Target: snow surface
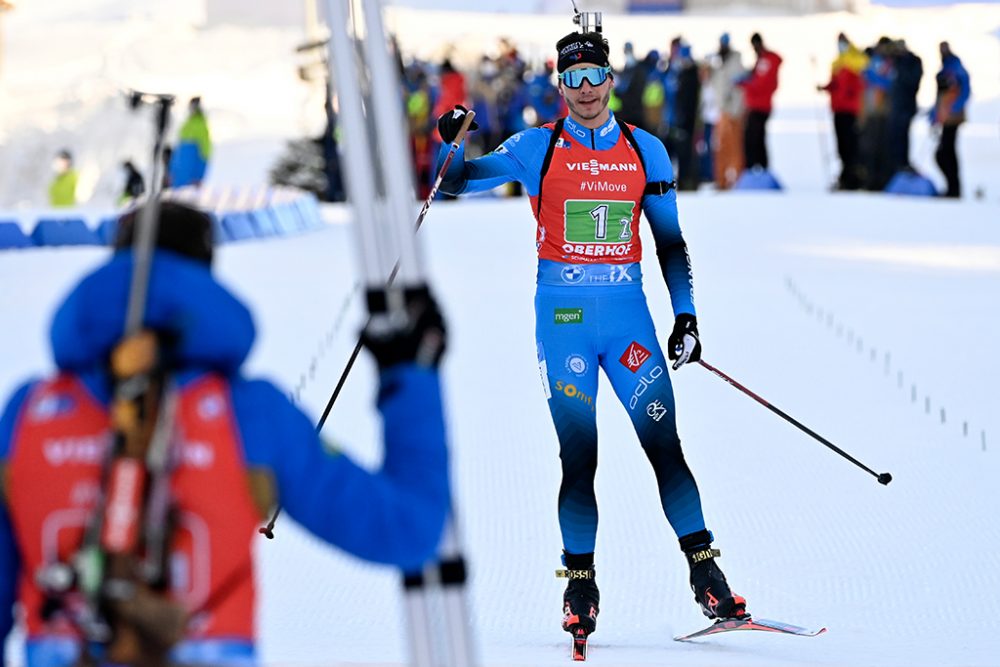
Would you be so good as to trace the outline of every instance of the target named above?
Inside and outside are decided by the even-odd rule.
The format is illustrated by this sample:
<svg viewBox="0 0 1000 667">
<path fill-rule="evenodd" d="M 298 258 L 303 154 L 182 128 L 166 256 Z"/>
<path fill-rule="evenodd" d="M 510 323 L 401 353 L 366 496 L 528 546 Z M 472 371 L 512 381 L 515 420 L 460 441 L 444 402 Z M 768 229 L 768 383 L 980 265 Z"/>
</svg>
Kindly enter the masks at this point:
<svg viewBox="0 0 1000 667">
<path fill-rule="evenodd" d="M 597 562 L 602 594 L 601 628 L 593 638 L 592 663 L 611 665 L 994 665 L 1000 644 L 985 608 L 1000 579 L 997 479 L 1000 424 L 994 380 L 1000 372 L 996 286 L 1000 270 L 1000 232 L 994 205 L 855 196 L 793 195 L 682 196 L 682 213 L 694 267 L 706 359 L 880 472 L 890 470 L 896 480 L 887 488 L 702 369 L 690 366 L 674 374 L 681 434 L 731 581 L 757 615 L 831 628 L 817 639 L 740 635 L 681 645 L 669 638 L 703 624 L 686 585 L 686 566 L 659 508 L 653 477 L 622 409 L 603 385 L 598 410 L 602 446 L 597 485 L 601 511 Z M 436 203 L 423 233 L 433 283 L 449 318 L 451 338 L 445 370 L 457 492 L 472 570 L 470 588 L 484 665 L 551 665 L 567 661 L 567 637 L 559 628 L 561 584 L 553 578 L 560 548 L 555 506 L 559 475 L 557 448 L 535 368 L 532 303 L 534 254 L 532 226 L 525 201 Z M 361 315 L 354 289 L 350 227 L 332 223 L 327 230 L 298 237 L 225 246 L 219 252 L 218 274 L 253 306 L 261 332 L 249 368 L 300 392 L 303 407 L 318 416 L 347 358 Z M 399 664 L 405 657 L 396 573 L 359 564 L 319 544 L 283 517 L 275 542 L 259 541 L 261 654 L 268 664 Z M 103 250 L 41 249 L 2 255 L 0 282 L 20 288 L 3 290 L 0 305 L 10 323 L 0 334 L 0 385 L 6 393 L 25 374 L 49 365 L 43 333 L 55 301 L 84 270 L 104 258 Z M 363 357 L 332 414 L 326 431 L 369 464 L 378 460 L 373 367 Z M 654 263 L 647 262 L 647 296 L 660 329 L 670 327 L 669 306 Z"/>
<path fill-rule="evenodd" d="M 981 6 L 884 14 L 765 19 L 787 54 L 810 41 L 824 63 L 845 20 L 855 22 L 861 40 L 882 33 L 914 35 L 930 72 L 936 40 L 952 29 L 969 36 L 959 53 L 973 72 L 975 103 L 959 144 L 969 195 L 961 202 L 824 192 L 834 167 L 821 156 L 833 152 L 824 98 L 806 92 L 815 79 L 806 60 L 783 69 L 783 99 L 772 125 L 772 160 L 788 194 L 681 193 L 681 216 L 693 263 L 705 359 L 879 471 L 896 477 L 887 488 L 698 366 L 673 373 L 681 433 L 729 579 L 759 616 L 830 629 L 818 639 L 735 634 L 683 646 L 670 638 L 704 625 L 686 584 L 686 566 L 659 508 L 653 478 L 624 412 L 603 384 L 597 409 L 602 443 L 597 485 L 601 514 L 597 561 L 603 611 L 589 661 L 594 665 L 997 665 L 1000 647 L 990 604 L 1000 582 L 1000 498 L 998 494 L 1000 335 L 1000 148 L 995 127 L 1000 101 L 996 7 Z M 533 333 L 534 233 L 526 201 L 436 202 L 421 233 L 435 287 L 450 321 L 450 349 L 444 367 L 457 496 L 471 567 L 470 592 L 483 666 L 560 665 L 568 662 L 568 636 L 560 630 L 559 535 L 555 510 L 559 476 L 556 441 L 538 380 Z M 310 125 L 301 103 L 316 94 L 294 80 L 295 31 L 198 27 L 194 2 L 70 2 L 20 3 L 8 17 L 0 115 L 0 202 L 13 206 L 25 198 L 10 179 L 43 172 L 64 137 L 94 132 L 95 151 L 108 135 L 143 148 L 149 120 L 115 111 L 114 91 L 123 85 L 204 93 L 219 137 L 210 183 L 259 183 L 281 141 Z M 296 237 L 220 247 L 216 273 L 253 307 L 260 332 L 247 372 L 272 377 L 317 418 L 349 355 L 362 315 L 346 210 L 328 206 L 328 229 Z M 398 574 L 359 563 L 322 545 L 283 516 L 274 542 L 259 540 L 261 654 L 266 665 L 398 665 L 406 662 Z M 54 306 L 77 279 L 106 256 L 104 249 L 39 249 L 0 253 L 0 391 L 5 397 L 26 376 L 51 369 L 46 332 Z M 373 365 L 362 356 L 324 431 L 362 461 L 377 466 L 380 454 Z M 764 19 L 681 17 L 630 24 L 651 47 L 678 32 L 699 37 L 695 51 L 706 51 L 720 29 L 748 32 Z M 662 282 L 650 260 L 646 288 L 655 321 L 666 331 L 672 321 Z M 937 179 L 925 130 L 915 122 L 913 147 L 918 165 Z M 433 46 L 444 39 L 414 19 L 411 28 Z M 475 25 L 501 31 L 508 24 L 480 18 Z"/>
</svg>

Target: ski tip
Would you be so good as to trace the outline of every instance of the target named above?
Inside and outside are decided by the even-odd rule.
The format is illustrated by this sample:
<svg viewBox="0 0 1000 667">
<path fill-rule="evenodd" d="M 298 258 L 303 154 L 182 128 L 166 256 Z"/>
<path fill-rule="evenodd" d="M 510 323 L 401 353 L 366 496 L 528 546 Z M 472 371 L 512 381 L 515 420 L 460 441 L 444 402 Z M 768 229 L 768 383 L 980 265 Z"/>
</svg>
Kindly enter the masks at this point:
<svg viewBox="0 0 1000 667">
<path fill-rule="evenodd" d="M 582 631 L 574 634 L 571 649 L 571 656 L 574 661 L 585 661 L 587 657 L 587 635 Z"/>
<path fill-rule="evenodd" d="M 753 630 L 807 637 L 814 637 L 827 632 L 827 628 L 823 627 L 817 630 L 810 629 L 772 620 L 746 618 L 737 620 L 733 619 L 718 621 L 713 625 L 690 634 L 674 637 L 674 640 L 684 642 L 726 632 L 744 630 L 742 631 Z"/>
</svg>

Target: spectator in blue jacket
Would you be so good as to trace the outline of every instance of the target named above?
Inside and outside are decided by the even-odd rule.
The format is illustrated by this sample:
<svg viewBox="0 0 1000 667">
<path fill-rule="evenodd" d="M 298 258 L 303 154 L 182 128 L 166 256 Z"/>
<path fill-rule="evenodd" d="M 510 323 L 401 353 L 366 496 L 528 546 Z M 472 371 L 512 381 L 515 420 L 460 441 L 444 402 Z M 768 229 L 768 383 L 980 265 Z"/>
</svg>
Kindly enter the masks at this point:
<svg viewBox="0 0 1000 667">
<path fill-rule="evenodd" d="M 931 125 L 940 126 L 941 132 L 939 144 L 935 155 L 937 163 L 946 178 L 947 186 L 945 196 L 957 198 L 961 195 L 958 160 L 956 150 L 957 132 L 959 125 L 965 121 L 965 109 L 971 93 L 969 75 L 958 57 L 952 53 L 948 42 L 941 42 L 939 46 L 942 63 L 941 70 L 936 74 L 937 90 L 937 101 L 930 114 Z"/>
<path fill-rule="evenodd" d="M 252 542 L 262 518 L 279 502 L 289 516 L 323 540 L 361 558 L 413 571 L 434 556 L 449 506 L 447 455 L 437 365 L 443 346 L 443 325 L 429 296 L 415 311 L 411 333 L 377 337 L 366 332 L 364 340 L 381 367 L 378 406 L 384 419 L 385 457 L 380 470 L 369 472 L 321 442 L 311 421 L 270 382 L 242 377 L 240 369 L 255 339 L 254 324 L 246 307 L 211 275 L 211 223 L 203 213 L 176 203 L 164 203 L 143 324 L 158 335 L 173 415 L 169 477 L 172 526 L 163 556 L 172 564 L 159 589 L 137 576 L 131 586 L 100 592 L 101 605 L 136 628 L 144 657 L 147 645 L 142 623 L 129 615 L 139 606 L 160 599 L 159 609 L 179 608 L 176 639 L 166 646 L 172 664 L 248 665 L 253 663 L 255 594 Z M 102 471 L 113 441 L 109 409 L 113 391 L 108 359 L 120 348 L 133 263 L 130 248 L 136 213 L 124 216 L 114 257 L 82 279 L 57 310 L 50 333 L 57 375 L 27 382 L 11 397 L 0 419 L 0 665 L 3 643 L 13 624 L 12 605 L 20 602 L 26 633 L 27 667 L 60 667 L 77 664 L 82 656 L 108 660 L 119 637 L 117 624 L 104 652 L 83 641 L 87 617 L 81 613 L 81 578 L 63 577 L 59 589 L 46 584 L 45 573 L 80 572 L 78 555 L 103 487 Z"/>
</svg>

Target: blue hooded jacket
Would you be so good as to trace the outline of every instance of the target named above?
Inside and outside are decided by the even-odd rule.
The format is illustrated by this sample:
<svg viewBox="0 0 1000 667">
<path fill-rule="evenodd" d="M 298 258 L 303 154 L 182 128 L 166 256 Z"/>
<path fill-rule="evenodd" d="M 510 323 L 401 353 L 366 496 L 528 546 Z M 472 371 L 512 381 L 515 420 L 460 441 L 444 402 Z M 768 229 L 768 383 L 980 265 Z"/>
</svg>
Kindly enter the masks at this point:
<svg viewBox="0 0 1000 667">
<path fill-rule="evenodd" d="M 311 421 L 270 382 L 244 379 L 238 373 L 254 342 L 255 328 L 247 308 L 212 277 L 206 265 L 160 250 L 153 261 L 145 319 L 145 326 L 176 335 L 171 351 L 176 380 L 183 386 L 207 372 L 221 373 L 228 380 L 247 467 L 270 470 L 280 502 L 288 515 L 323 540 L 361 558 L 410 570 L 418 569 L 434 556 L 450 504 L 445 430 L 437 371 L 405 363 L 383 371 L 377 405 L 384 419 L 385 457 L 382 469 L 369 473 L 343 455 L 324 448 Z M 50 331 L 53 353 L 59 370 L 77 375 L 97 400 L 108 405 L 112 389 L 104 364 L 122 334 L 133 263 L 131 253 L 125 250 L 83 279 L 58 308 Z M 6 506 L 0 501 L 0 665 L 4 638 L 12 626 L 19 558 Z M 14 394 L 0 417 L 0 469 L 9 460 L 15 427 L 33 382 L 27 383 Z"/>
</svg>

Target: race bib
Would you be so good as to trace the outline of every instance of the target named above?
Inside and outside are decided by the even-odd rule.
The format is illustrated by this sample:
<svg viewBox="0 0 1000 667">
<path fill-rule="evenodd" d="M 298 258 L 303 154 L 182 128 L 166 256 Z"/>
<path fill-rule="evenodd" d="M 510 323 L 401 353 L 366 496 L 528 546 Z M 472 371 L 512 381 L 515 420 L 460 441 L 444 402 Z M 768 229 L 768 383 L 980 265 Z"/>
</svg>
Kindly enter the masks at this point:
<svg viewBox="0 0 1000 667">
<path fill-rule="evenodd" d="M 632 228 L 635 201 L 566 200 L 565 205 L 565 238 L 568 243 L 596 243 L 615 244 L 631 241 L 633 235 Z"/>
</svg>

